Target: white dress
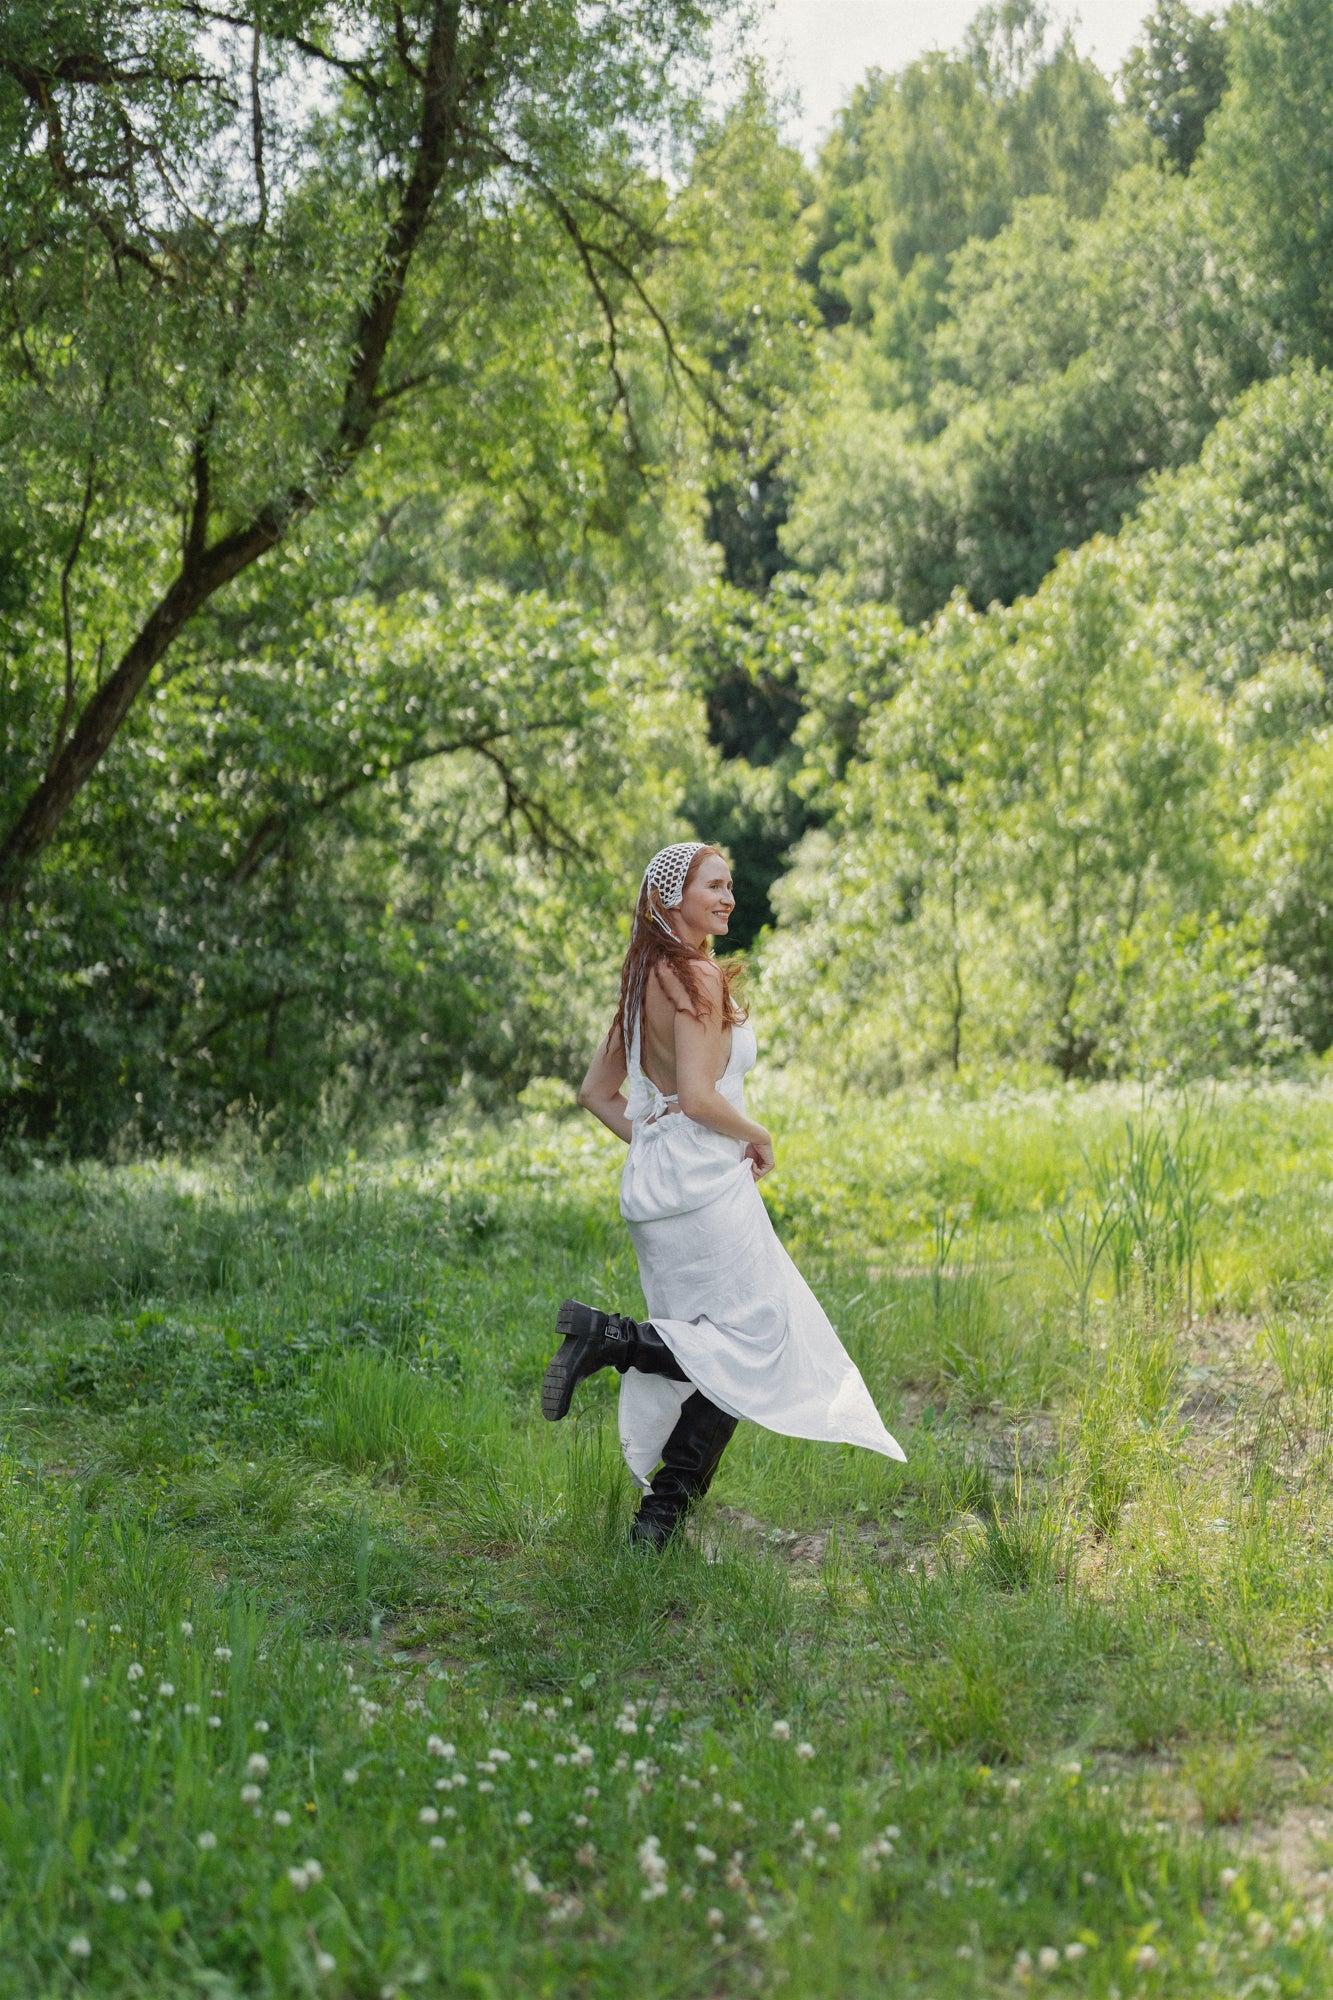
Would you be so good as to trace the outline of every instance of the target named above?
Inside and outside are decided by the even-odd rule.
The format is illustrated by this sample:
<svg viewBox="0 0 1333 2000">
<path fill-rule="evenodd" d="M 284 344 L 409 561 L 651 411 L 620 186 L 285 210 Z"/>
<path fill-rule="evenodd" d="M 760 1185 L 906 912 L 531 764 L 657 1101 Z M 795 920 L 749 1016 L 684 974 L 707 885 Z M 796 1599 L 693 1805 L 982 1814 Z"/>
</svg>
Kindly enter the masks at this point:
<svg viewBox="0 0 1333 2000">
<path fill-rule="evenodd" d="M 629 1369 L 622 1378 L 618 1423 L 626 1463 L 645 1489 L 685 1400 L 696 1387 L 724 1411 L 790 1437 L 855 1444 L 902 1461 L 905 1454 L 886 1428 L 854 1363 L 775 1232 L 739 1140 L 721 1135 L 677 1111 L 641 1070 L 639 1024 L 636 1019 L 628 1054 L 630 1145 L 621 1181 L 621 1209 L 634 1243 L 649 1317 L 690 1379 L 683 1383 Z M 754 1030 L 747 1022 L 734 1027 L 729 1062 L 715 1088 L 731 1103 L 744 1110 L 744 1077 L 757 1058 Z"/>
</svg>

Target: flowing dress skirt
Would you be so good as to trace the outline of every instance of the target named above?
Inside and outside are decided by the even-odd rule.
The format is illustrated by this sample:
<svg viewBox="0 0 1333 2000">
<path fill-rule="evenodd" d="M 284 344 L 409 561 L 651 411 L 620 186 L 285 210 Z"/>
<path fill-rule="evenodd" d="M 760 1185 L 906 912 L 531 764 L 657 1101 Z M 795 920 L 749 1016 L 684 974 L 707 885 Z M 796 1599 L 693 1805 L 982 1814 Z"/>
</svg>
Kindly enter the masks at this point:
<svg viewBox="0 0 1333 2000">
<path fill-rule="evenodd" d="M 622 1176 L 621 1207 L 635 1248 L 649 1317 L 690 1379 L 685 1384 L 631 1370 L 622 1377 L 619 1416 L 621 1446 L 634 1477 L 646 1487 L 685 1400 L 696 1387 L 723 1410 L 784 1435 L 861 1446 L 899 1461 L 906 1456 L 886 1428 L 855 1365 L 774 1230 L 740 1143 L 673 1111 L 639 1068 L 639 1033 L 631 1046 L 629 1111 L 634 1132 Z M 717 1090 L 743 1109 L 743 1078 L 755 1059 L 754 1031 L 745 1023 L 734 1029 L 731 1057 Z"/>
</svg>

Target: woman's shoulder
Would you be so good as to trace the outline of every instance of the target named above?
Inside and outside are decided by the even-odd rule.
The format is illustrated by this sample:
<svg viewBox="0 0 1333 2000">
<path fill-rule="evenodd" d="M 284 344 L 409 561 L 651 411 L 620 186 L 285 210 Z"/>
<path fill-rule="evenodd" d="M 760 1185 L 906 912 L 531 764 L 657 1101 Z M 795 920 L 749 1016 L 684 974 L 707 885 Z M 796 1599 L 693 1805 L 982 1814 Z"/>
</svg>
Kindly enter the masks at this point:
<svg viewBox="0 0 1333 2000">
<path fill-rule="evenodd" d="M 712 1003 L 720 1000 L 724 990 L 724 981 L 720 970 L 712 960 L 702 957 L 690 961 L 688 982 L 684 973 L 665 958 L 658 960 L 654 968 L 654 982 L 676 1011 L 693 1012 L 701 997 Z"/>
</svg>

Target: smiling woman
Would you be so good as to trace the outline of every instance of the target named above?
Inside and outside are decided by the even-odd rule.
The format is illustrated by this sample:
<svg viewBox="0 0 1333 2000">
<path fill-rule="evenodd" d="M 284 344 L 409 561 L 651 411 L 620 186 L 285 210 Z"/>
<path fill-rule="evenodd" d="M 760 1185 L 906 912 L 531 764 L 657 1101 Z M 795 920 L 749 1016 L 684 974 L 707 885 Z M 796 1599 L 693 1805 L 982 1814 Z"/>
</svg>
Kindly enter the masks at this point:
<svg viewBox="0 0 1333 2000">
<path fill-rule="evenodd" d="M 730 870 L 718 847 L 681 842 L 654 855 L 641 884 L 617 1012 L 580 1089 L 580 1102 L 629 1146 L 621 1183 L 621 1212 L 630 1228 L 650 1317 L 646 1323 L 568 1299 L 557 1315 L 562 1344 L 546 1370 L 541 1407 L 551 1421 L 566 1415 L 577 1383 L 607 1365 L 621 1372 L 620 1435 L 628 1466 L 644 1491 L 631 1539 L 650 1548 L 663 1548 L 707 1486 L 741 1416 L 787 1436 L 852 1443 L 901 1459 L 850 1356 L 774 1232 L 756 1184 L 775 1165 L 772 1136 L 744 1112 L 744 1077 L 757 1058 L 754 1032 L 732 993 L 736 967 L 719 968 L 710 955 L 711 940 L 726 933 L 734 902 Z"/>
</svg>

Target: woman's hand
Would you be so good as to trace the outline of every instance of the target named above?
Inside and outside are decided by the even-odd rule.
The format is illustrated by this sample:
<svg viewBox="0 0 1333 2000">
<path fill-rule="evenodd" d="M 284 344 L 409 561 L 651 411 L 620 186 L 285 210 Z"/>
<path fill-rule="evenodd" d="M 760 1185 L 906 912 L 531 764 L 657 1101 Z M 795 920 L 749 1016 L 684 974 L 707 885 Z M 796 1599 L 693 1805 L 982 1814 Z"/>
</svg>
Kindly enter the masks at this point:
<svg viewBox="0 0 1333 2000">
<path fill-rule="evenodd" d="M 771 1171 L 775 1166 L 774 1145 L 771 1136 L 765 1131 L 761 1140 L 753 1141 L 747 1144 L 743 1156 L 749 1164 L 755 1182 Z"/>
</svg>

